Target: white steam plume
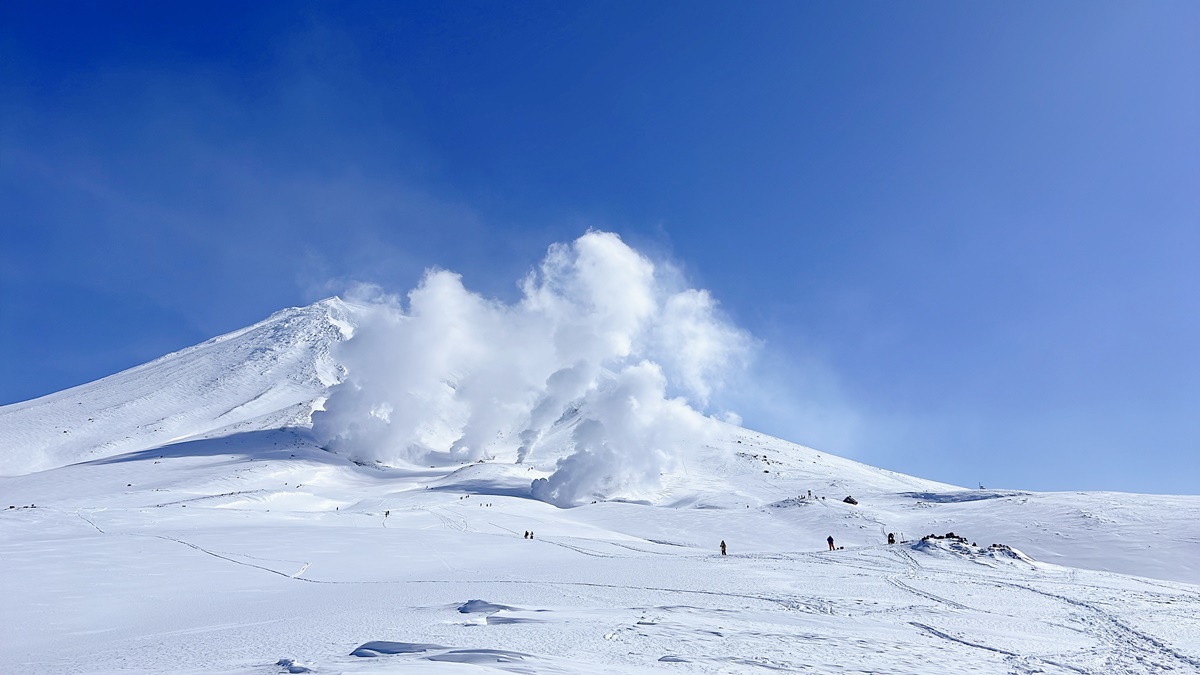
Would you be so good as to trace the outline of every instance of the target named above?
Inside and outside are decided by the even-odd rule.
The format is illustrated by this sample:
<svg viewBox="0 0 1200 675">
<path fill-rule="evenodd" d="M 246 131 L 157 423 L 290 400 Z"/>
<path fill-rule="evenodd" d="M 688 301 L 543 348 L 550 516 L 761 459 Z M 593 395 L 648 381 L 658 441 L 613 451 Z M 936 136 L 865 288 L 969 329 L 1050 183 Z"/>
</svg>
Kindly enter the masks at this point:
<svg viewBox="0 0 1200 675">
<path fill-rule="evenodd" d="M 650 498 L 681 451 L 702 442 L 712 422 L 691 403 L 704 407 L 730 370 L 744 366 L 754 341 L 726 320 L 707 291 L 670 287 L 675 275 L 658 273 L 654 264 L 609 232 L 590 231 L 570 244 L 551 245 L 543 262 L 521 283 L 522 299 L 511 305 L 467 291 L 459 274 L 431 269 L 408 295 L 407 308 L 397 297 L 375 296 L 352 338 L 339 346 L 338 358 L 347 369 L 347 379 L 333 388 L 323 410 L 313 414 L 314 433 L 327 448 L 362 461 L 433 463 L 505 456 L 519 462 L 538 457 L 548 434 L 568 412 L 575 415 L 569 441 L 558 440 L 555 450 L 574 450 L 558 461 L 554 474 L 531 485 L 533 496 L 564 507 L 595 498 Z"/>
</svg>

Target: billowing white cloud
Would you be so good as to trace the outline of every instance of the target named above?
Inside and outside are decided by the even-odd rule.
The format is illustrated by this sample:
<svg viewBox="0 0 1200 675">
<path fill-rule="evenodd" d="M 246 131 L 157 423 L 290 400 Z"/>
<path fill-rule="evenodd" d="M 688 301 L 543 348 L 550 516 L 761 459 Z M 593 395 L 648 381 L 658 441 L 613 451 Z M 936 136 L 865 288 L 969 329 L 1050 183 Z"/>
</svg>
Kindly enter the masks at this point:
<svg viewBox="0 0 1200 675">
<path fill-rule="evenodd" d="M 748 335 L 720 317 L 716 302 L 706 290 L 689 289 L 672 295 L 666 300 L 661 319 L 656 325 L 662 358 L 677 374 L 678 383 L 702 405 L 706 405 L 714 389 L 723 385 L 725 375 L 742 369 L 748 360 L 751 341 Z"/>
<path fill-rule="evenodd" d="M 580 406 L 582 418 L 574 431 L 575 452 L 559 461 L 555 472 L 550 477 L 535 480 L 531 486 L 534 497 L 563 507 L 586 499 L 619 496 L 628 499 L 654 500 L 654 490 L 660 486 L 660 476 L 673 468 L 681 452 L 704 441 L 714 423 L 680 398 L 666 398 L 667 381 L 660 366 L 648 360 L 626 367 L 611 380 L 605 382 L 589 393 Z"/>
<path fill-rule="evenodd" d="M 347 371 L 347 379 L 333 388 L 323 410 L 313 414 L 314 432 L 326 447 L 362 461 L 433 463 L 509 456 L 520 463 L 536 456 L 549 431 L 569 411 L 577 417 L 568 446 L 574 452 L 558 461 L 554 474 L 533 484 L 533 495 L 562 507 L 598 497 L 649 498 L 681 451 L 702 441 L 713 421 L 698 411 L 723 384 L 729 371 L 744 366 L 754 341 L 728 322 L 706 290 L 672 288 L 678 275 L 658 273 L 654 264 L 611 233 L 590 231 L 571 243 L 551 245 L 543 262 L 521 282 L 522 299 L 509 305 L 466 290 L 459 274 L 430 269 L 404 302 L 370 287 L 365 288 L 368 306 L 353 338 L 340 346 L 338 356 Z"/>
</svg>

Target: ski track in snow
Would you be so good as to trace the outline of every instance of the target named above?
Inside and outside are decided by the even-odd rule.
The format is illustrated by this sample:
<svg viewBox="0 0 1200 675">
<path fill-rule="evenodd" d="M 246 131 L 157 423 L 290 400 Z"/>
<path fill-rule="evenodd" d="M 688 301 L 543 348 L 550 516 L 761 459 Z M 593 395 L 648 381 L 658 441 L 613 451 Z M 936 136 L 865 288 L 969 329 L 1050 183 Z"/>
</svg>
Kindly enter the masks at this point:
<svg viewBox="0 0 1200 675">
<path fill-rule="evenodd" d="M 1084 610 L 1087 622 L 1097 636 L 1105 641 L 1126 644 L 1143 656 L 1135 657 L 1140 661 L 1164 655 L 1177 662 L 1176 666 L 1183 665 L 1200 672 L 1200 658 L 1190 656 L 1182 653 L 1152 636 L 1131 627 L 1109 612 L 1091 603 L 1059 594 L 1041 590 L 1029 584 L 1017 584 L 1009 582 L 992 582 L 997 585 L 1018 589 L 1045 596 Z M 1164 671 L 1175 669 L 1168 664 L 1157 664 Z"/>
<path fill-rule="evenodd" d="M 264 571 L 288 578 L 315 583 L 339 583 L 337 582 L 322 582 L 298 577 L 299 575 L 309 567 L 310 563 L 304 562 L 300 571 L 294 574 L 288 574 L 271 568 L 242 561 L 233 558 L 178 538 L 160 534 L 109 532 L 102 529 L 91 519 L 78 513 L 76 514 L 98 532 L 107 536 L 117 536 L 148 537 L 177 543 L 218 559 L 238 565 Z"/>
</svg>

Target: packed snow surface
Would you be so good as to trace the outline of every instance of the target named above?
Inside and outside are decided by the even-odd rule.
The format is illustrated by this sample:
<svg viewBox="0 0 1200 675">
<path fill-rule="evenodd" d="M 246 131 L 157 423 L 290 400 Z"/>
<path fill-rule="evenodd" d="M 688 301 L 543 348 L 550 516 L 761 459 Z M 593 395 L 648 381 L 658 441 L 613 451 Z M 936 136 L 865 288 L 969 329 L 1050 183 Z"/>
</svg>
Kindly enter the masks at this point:
<svg viewBox="0 0 1200 675">
<path fill-rule="evenodd" d="M 82 387 L 0 409 L 0 666 L 3 673 L 765 672 L 1200 673 L 1200 497 L 1105 493 L 1037 493 L 1014 490 L 967 490 L 864 465 L 723 423 L 673 462 L 635 499 L 602 496 L 566 509 L 535 496 L 536 480 L 550 478 L 573 453 L 580 413 L 561 415 L 519 464 L 515 444 L 500 443 L 472 460 L 373 462 L 323 449 L 311 430 L 311 415 L 345 376 L 336 347 L 353 335 L 364 307 L 334 299 L 279 313 L 264 322 Z"/>
</svg>

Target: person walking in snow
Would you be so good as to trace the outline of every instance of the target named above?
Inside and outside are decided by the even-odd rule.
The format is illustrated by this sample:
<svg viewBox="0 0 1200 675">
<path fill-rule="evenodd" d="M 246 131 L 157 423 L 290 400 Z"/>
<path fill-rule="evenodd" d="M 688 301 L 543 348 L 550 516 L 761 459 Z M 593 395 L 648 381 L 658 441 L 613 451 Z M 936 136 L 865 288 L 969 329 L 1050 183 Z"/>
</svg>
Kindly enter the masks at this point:
<svg viewBox="0 0 1200 675">
<path fill-rule="evenodd" d="M 726 555 L 726 544 L 723 539 L 720 543 L 720 547 L 721 555 Z"/>
<path fill-rule="evenodd" d="M 827 538 L 828 547 L 829 545 L 829 550 L 835 550 L 834 539 L 831 535 Z"/>
</svg>

